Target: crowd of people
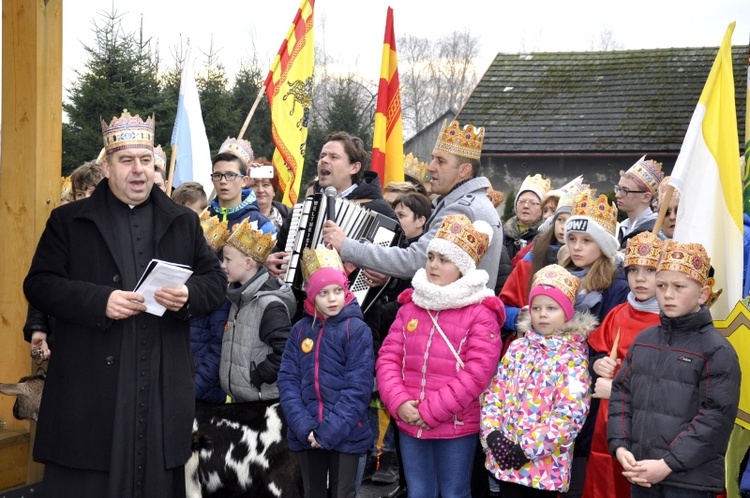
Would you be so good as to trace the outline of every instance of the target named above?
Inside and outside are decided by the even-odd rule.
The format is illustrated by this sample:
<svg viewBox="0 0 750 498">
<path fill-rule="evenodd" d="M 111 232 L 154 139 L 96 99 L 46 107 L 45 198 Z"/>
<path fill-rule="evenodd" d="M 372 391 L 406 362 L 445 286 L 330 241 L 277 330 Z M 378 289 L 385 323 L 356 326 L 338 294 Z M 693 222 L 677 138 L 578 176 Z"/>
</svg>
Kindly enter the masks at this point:
<svg viewBox="0 0 750 498">
<path fill-rule="evenodd" d="M 278 202 L 279 179 L 255 173 L 270 161 L 255 157 L 249 141 L 228 137 L 212 160 L 213 199 L 197 181 L 170 187 L 164 152 L 153 144 L 154 121 L 125 113 L 102 126 L 105 158 L 81 165 L 63 185 L 63 205 L 52 212 L 23 285 L 30 306 L 24 334 L 37 361 L 49 360 L 33 455 L 45 463 L 44 493 L 54 497 L 185 496 L 184 465 L 189 456 L 195 403 L 244 403 L 250 410 L 280 402 L 288 427 L 288 446 L 298 455 L 305 497 L 354 497 L 365 479 L 398 485 L 389 496 L 432 497 L 710 497 L 724 490 L 724 456 L 739 403 L 740 369 L 735 349 L 711 325 L 710 260 L 701 244 L 672 241 L 680 196 L 672 196 L 663 226 L 654 228 L 667 183 L 659 163 L 642 158 L 620 176 L 614 205 L 579 177 L 557 188 L 539 174 L 526 176 L 513 201 L 514 215 L 503 224 L 497 211 L 504 198 L 479 171 L 484 129 L 454 121 L 443 126 L 428 165 L 409 155 L 404 160 L 405 181 L 382 186 L 376 173 L 368 170 L 365 143 L 344 131 L 328 135 L 320 152 L 312 195 L 333 186 L 337 196 L 397 221 L 403 234 L 396 246 L 351 239 L 332 219 L 320 226 L 325 246 L 304 248 L 299 263 L 304 285 L 297 289 L 284 282 L 291 255 L 284 250 L 294 228 L 290 208 Z M 165 311 L 153 314 L 144 296 L 132 290 L 153 258 L 188 267 L 192 273 L 184 284 L 160 288 L 151 297 Z M 351 269 L 362 271 L 369 287 L 383 290 L 365 310 L 348 287 Z M 618 209 L 628 217 L 619 224 Z"/>
</svg>

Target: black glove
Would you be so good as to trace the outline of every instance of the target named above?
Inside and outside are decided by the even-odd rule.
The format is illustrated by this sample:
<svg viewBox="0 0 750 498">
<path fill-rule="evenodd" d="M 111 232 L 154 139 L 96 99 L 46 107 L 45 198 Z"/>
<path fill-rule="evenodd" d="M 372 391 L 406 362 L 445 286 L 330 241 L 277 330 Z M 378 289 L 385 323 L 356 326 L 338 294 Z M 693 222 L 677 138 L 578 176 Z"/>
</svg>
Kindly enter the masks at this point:
<svg viewBox="0 0 750 498">
<path fill-rule="evenodd" d="M 252 369 L 250 372 L 250 380 L 252 384 L 256 389 L 260 390 L 261 386 L 263 383 L 263 381 L 260 374 L 257 369 Z"/>
<path fill-rule="evenodd" d="M 494 431 L 487 436 L 487 444 L 500 469 L 509 469 L 507 468 L 519 469 L 529 461 L 519 444 L 514 443 L 508 439 L 499 431 Z"/>
</svg>

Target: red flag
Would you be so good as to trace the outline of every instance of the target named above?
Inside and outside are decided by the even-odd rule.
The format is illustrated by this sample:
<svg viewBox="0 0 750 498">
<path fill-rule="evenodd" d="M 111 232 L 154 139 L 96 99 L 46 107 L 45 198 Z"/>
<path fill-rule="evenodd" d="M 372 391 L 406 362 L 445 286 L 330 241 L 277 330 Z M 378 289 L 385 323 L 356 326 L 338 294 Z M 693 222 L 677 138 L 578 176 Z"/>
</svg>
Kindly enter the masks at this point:
<svg viewBox="0 0 750 498">
<path fill-rule="evenodd" d="M 393 25 L 393 10 L 389 7 L 387 11 L 387 15 L 378 94 L 375 118 L 371 170 L 378 173 L 381 183 L 381 187 L 391 182 L 404 182 L 403 128 L 395 35 Z"/>
<path fill-rule="evenodd" d="M 271 111 L 271 135 L 276 148 L 273 157 L 273 163 L 279 175 L 280 186 L 284 193 L 283 202 L 290 206 L 297 202 L 305 156 L 309 117 L 312 99 L 314 58 L 313 19 L 314 0 L 302 0 L 301 5 L 274 61 L 265 83 L 267 97 Z"/>
</svg>

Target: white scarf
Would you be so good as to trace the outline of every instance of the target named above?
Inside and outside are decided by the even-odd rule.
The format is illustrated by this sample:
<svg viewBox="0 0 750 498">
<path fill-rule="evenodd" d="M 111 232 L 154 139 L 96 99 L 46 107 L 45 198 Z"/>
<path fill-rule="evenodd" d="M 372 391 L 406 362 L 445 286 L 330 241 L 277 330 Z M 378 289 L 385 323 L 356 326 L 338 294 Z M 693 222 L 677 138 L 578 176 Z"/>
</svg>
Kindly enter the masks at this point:
<svg viewBox="0 0 750 498">
<path fill-rule="evenodd" d="M 413 291 L 412 300 L 417 306 L 428 310 L 437 311 L 462 308 L 469 305 L 481 303 L 485 298 L 494 296 L 493 291 L 486 287 L 489 277 L 485 270 L 473 270 L 449 285 L 441 286 L 428 282 L 425 269 L 423 268 L 417 271 L 412 280 Z"/>
<path fill-rule="evenodd" d="M 660 311 L 657 300 L 655 296 L 645 301 L 637 301 L 634 294 L 631 290 L 627 296 L 627 300 L 631 306 L 635 309 L 639 311 L 653 313 L 658 314 Z"/>
</svg>

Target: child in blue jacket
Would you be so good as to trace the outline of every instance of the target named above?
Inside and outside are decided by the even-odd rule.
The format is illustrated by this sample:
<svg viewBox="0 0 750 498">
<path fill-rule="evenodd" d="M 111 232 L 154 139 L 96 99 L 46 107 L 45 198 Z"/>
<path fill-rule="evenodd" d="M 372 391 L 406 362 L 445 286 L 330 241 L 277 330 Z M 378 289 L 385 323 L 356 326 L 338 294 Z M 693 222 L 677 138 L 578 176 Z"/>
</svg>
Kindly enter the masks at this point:
<svg viewBox="0 0 750 498">
<path fill-rule="evenodd" d="M 306 248 L 302 257 L 307 296 L 304 302 L 304 317 L 292 327 L 283 356 L 277 382 L 281 404 L 288 426 L 288 443 L 291 450 L 297 452 L 303 479 L 305 497 L 326 497 L 329 484 L 332 497 L 354 497 L 356 472 L 360 456 L 365 454 L 372 443 L 372 432 L 369 422 L 368 407 L 373 386 L 374 360 L 371 329 L 365 324 L 358 302 L 348 288 L 348 280 L 336 251 L 320 248 L 314 251 Z"/>
</svg>

